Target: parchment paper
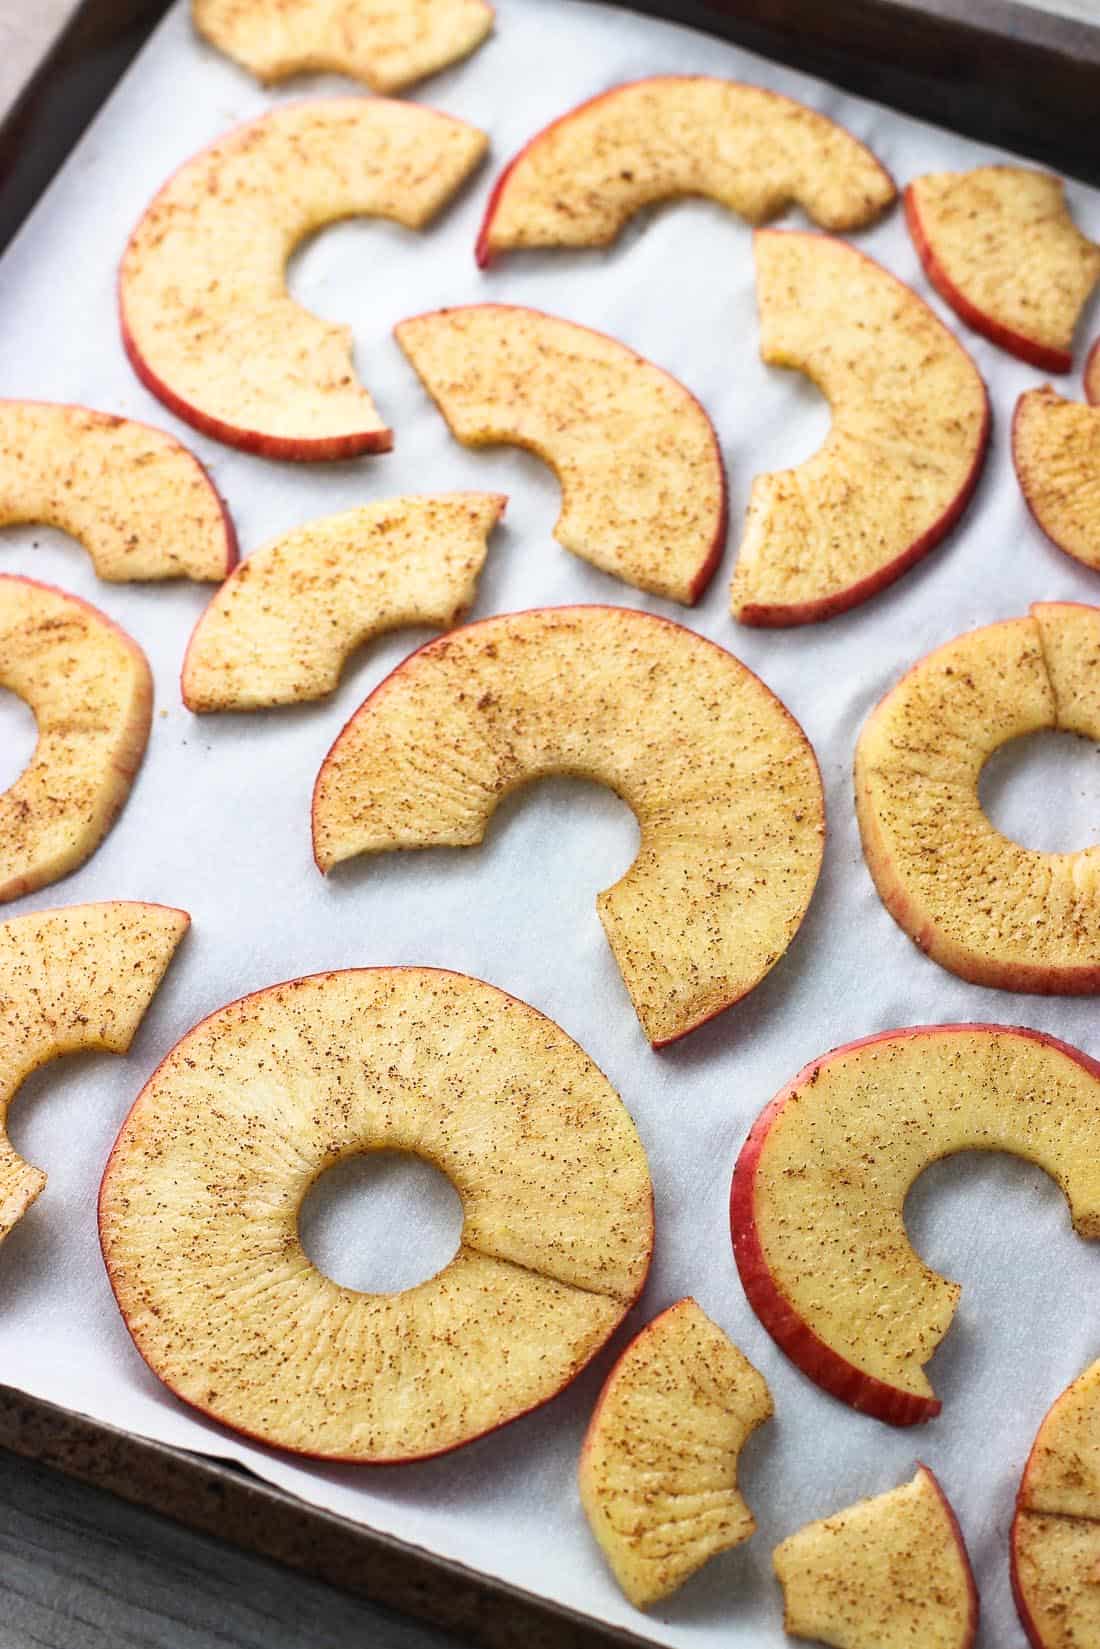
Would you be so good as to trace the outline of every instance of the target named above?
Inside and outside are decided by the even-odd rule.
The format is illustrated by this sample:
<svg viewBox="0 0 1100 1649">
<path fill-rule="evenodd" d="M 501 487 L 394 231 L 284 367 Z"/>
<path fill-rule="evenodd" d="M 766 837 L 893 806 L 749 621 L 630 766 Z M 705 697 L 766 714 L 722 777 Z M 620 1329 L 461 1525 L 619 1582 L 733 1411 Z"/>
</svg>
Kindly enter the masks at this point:
<svg viewBox="0 0 1100 1649">
<path fill-rule="evenodd" d="M 106 897 L 162 899 L 189 908 L 195 923 L 127 1059 L 80 1058 L 29 1081 L 11 1119 L 16 1146 L 51 1176 L 44 1195 L 0 1250 L 0 1379 L 165 1442 L 234 1459 L 304 1498 L 671 1645 L 773 1648 L 784 1641 L 770 1548 L 803 1522 L 908 1479 L 918 1453 L 937 1470 L 961 1517 L 983 1590 L 985 1646 L 1023 1643 L 1008 1596 L 1006 1546 L 1015 1482 L 1037 1425 L 1056 1393 L 1100 1351 L 1100 1250 L 1073 1237 L 1061 1193 L 1042 1174 L 1008 1158 L 959 1158 L 924 1175 L 907 1208 L 911 1235 L 930 1263 L 966 1284 L 958 1319 L 931 1368 L 945 1413 L 925 1429 L 896 1432 L 822 1395 L 773 1345 L 745 1303 L 730 1253 L 726 1206 L 731 1163 L 753 1117 L 794 1070 L 826 1048 L 889 1026 L 973 1018 L 1040 1026 L 1100 1054 L 1095 1002 L 1018 997 L 965 985 L 919 955 L 882 908 L 860 856 L 849 778 L 854 739 L 865 715 L 903 668 L 938 642 L 1047 598 L 1100 599 L 1100 582 L 1047 544 L 1027 516 L 1012 474 L 1007 432 L 1016 395 L 1041 376 L 965 332 L 995 405 L 993 451 L 962 529 L 890 591 L 832 623 L 773 633 L 738 628 L 727 614 L 728 580 L 751 475 L 810 455 L 828 427 L 825 403 L 800 377 L 759 364 L 749 229 L 713 204 L 679 204 L 632 226 L 611 252 L 511 256 L 486 276 L 474 268 L 473 239 L 492 176 L 528 135 L 576 102 L 623 79 L 657 71 L 700 70 L 744 78 L 800 96 L 867 139 L 898 178 L 995 159 L 995 152 L 893 114 L 703 36 L 593 4 L 500 0 L 497 32 L 487 47 L 420 96 L 491 131 L 493 161 L 438 226 L 422 237 L 379 222 L 355 222 L 327 231 L 296 258 L 290 284 L 309 307 L 353 324 L 362 374 L 398 433 L 393 455 L 336 466 L 286 466 L 239 454 L 190 432 L 141 388 L 122 355 L 113 308 L 116 260 L 148 197 L 178 163 L 232 124 L 303 90 L 347 89 L 320 79 L 270 94 L 193 37 L 182 5 L 167 18 L 0 265 L 0 394 L 82 401 L 175 429 L 210 465 L 234 512 L 245 552 L 307 518 L 406 491 L 485 486 L 510 494 L 507 524 L 492 543 L 475 614 L 587 599 L 645 607 L 687 622 L 736 652 L 782 696 L 813 739 L 827 783 L 830 831 L 823 880 L 791 954 L 745 1002 L 659 1057 L 646 1046 L 603 938 L 592 901 L 632 860 L 638 833 L 625 805 L 593 786 L 548 782 L 501 809 L 484 848 L 362 860 L 323 882 L 310 860 L 308 801 L 318 763 L 354 706 L 423 635 L 406 632 L 375 644 L 350 667 L 333 702 L 265 715 L 192 718 L 178 700 L 177 669 L 206 588 L 99 585 L 84 552 L 57 534 L 19 529 L 0 540 L 0 565 L 59 583 L 100 605 L 142 642 L 155 668 L 158 704 L 147 759 L 124 815 L 90 863 L 68 880 L 3 912 Z M 640 1127 L 656 1184 L 657 1255 L 644 1300 L 609 1352 L 546 1410 L 441 1461 L 397 1469 L 323 1469 L 250 1446 L 192 1415 L 159 1386 L 130 1345 L 102 1272 L 93 1218 L 98 1176 L 120 1121 L 155 1062 L 196 1019 L 246 990 L 329 966 L 423 962 L 469 971 L 524 997 L 561 1023 L 607 1071 Z M 396 320 L 429 307 L 489 297 L 533 304 L 611 332 L 679 375 L 702 399 L 719 429 L 733 483 L 731 547 L 703 603 L 690 615 L 596 573 L 552 542 L 558 487 L 538 461 L 508 449 L 472 454 L 454 443 L 389 335 Z M 746 1449 L 741 1481 L 761 1525 L 750 1545 L 717 1560 L 647 1621 L 624 1603 L 591 1541 L 574 1492 L 577 1448 L 602 1377 L 630 1331 L 687 1291 L 730 1332 L 771 1383 L 778 1415 Z M 404 1284 L 439 1266 L 458 1232 L 453 1203 L 387 1172 L 369 1194 L 330 1196 L 311 1222 L 313 1250 L 349 1282 Z M 1100 760 L 1092 745 L 1049 734 L 1000 756 L 986 786 L 996 821 L 1035 847 L 1078 847 L 1100 836 Z M 858 242 L 929 297 L 898 211 Z M 33 745 L 30 714 L 7 696 L 0 701 L 0 783 L 11 782 Z M 1100 237 L 1100 195 L 1072 186 L 1069 198 L 1085 231 Z"/>
</svg>

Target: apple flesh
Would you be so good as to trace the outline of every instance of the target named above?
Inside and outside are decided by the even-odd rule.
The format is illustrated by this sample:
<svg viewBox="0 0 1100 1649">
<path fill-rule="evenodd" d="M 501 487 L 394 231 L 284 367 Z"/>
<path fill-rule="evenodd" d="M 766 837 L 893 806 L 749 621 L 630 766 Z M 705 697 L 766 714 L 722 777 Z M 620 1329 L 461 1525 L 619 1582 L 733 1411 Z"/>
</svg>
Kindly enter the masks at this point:
<svg viewBox="0 0 1100 1649">
<path fill-rule="evenodd" d="M 659 1315 L 630 1343 L 609 1374 L 586 1433 L 579 1464 L 580 1496 L 590 1527 L 627 1599 L 642 1609 L 670 1595 L 713 1556 L 745 1542 L 755 1530 L 755 1519 L 737 1487 L 738 1458 L 750 1434 L 774 1413 L 771 1397 L 763 1377 L 692 1299 L 686 1297 Z"/>
<path fill-rule="evenodd" d="M 479 981 L 431 968 L 377 968 L 316 975 L 259 991 L 210 1015 L 178 1042 L 139 1095 L 108 1161 L 99 1198 L 100 1234 L 108 1274 L 127 1327 L 147 1364 L 180 1398 L 228 1427 L 268 1444 L 320 1458 L 366 1463 L 423 1458 L 453 1449 L 549 1400 L 577 1374 L 612 1334 L 645 1284 L 653 1240 L 652 1190 L 643 1148 L 620 1098 L 582 1049 L 534 1009 Z M 313 1267 L 298 1241 L 298 1211 L 311 1183 L 332 1164 L 374 1149 L 414 1152 L 448 1175 L 463 1201 L 464 1223 L 457 1255 L 432 1279 L 399 1293 L 367 1293 L 340 1287 Z"/>
<path fill-rule="evenodd" d="M 1009 1151 L 1049 1172 L 1068 1198 L 1075 1231 L 1084 1239 L 1100 1238 L 1100 1163 L 1093 1145 L 1100 1122 L 1100 1066 L 1078 1050 L 1038 1032 L 988 1025 L 942 1025 L 887 1032 L 833 1051 L 805 1067 L 761 1113 L 742 1148 L 732 1178 L 730 1217 L 735 1258 L 747 1297 L 767 1330 L 796 1365 L 822 1388 L 858 1410 L 898 1426 L 926 1422 L 942 1407 L 923 1369 L 953 1320 L 961 1289 L 926 1266 L 910 1245 L 902 1214 L 907 1193 L 924 1168 L 963 1150 Z"/>
<path fill-rule="evenodd" d="M 419 847 L 479 844 L 499 799 L 534 779 L 556 773 L 579 775 L 607 784 L 634 810 L 642 843 L 631 869 L 596 901 L 600 918 L 644 1030 L 655 1047 L 675 1040 L 746 994 L 782 956 L 801 923 L 816 881 L 822 857 L 824 806 L 817 760 L 799 725 L 757 677 L 725 650 L 676 624 L 639 611 L 593 606 L 533 610 L 474 623 L 417 651 L 380 684 L 348 722 L 319 770 L 313 801 L 314 854 L 322 873 L 356 854 Z"/>
<path fill-rule="evenodd" d="M 1039 527 L 1058 548 L 1093 569 L 1100 569 L 1100 410 L 1062 398 L 1049 386 L 1023 393 L 1017 403 L 1012 426 L 1012 451 L 1017 477 L 1028 508 Z"/>
<path fill-rule="evenodd" d="M 989 405 L 984 383 L 966 351 L 923 301 L 881 266 L 843 241 L 803 232 L 768 230 L 754 235 L 762 358 L 770 364 L 802 371 L 820 388 L 832 407 L 832 429 L 816 454 L 795 469 L 760 475 L 754 480 L 731 593 L 732 615 L 746 625 L 782 626 L 819 621 L 851 608 L 895 580 L 944 538 L 966 508 L 981 471 L 989 436 Z"/>
<path fill-rule="evenodd" d="M 315 461 L 389 450 L 393 437 L 353 372 L 351 329 L 319 319 L 292 300 L 285 285 L 286 260 L 303 237 L 352 214 L 380 216 L 418 230 L 431 221 L 478 164 L 487 148 L 485 134 L 460 121 L 416 105 L 360 97 L 286 103 L 223 137 L 184 164 L 158 193 L 137 226 L 123 256 L 119 285 L 121 332 L 132 365 L 146 387 L 180 417 L 221 441 L 270 457 Z"/>
</svg>

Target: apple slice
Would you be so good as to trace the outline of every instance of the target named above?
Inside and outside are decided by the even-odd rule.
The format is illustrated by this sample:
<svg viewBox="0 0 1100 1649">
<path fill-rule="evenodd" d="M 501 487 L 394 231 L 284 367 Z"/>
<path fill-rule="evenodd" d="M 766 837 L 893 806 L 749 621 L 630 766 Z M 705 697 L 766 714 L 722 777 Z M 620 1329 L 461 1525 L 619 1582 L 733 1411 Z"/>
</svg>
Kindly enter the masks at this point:
<svg viewBox="0 0 1100 1649">
<path fill-rule="evenodd" d="M 1019 1615 L 1033 1649 L 1084 1649 L 1100 1641 L 1100 1363 L 1095 1362 L 1071 1384 L 1050 1409 L 1039 1430 L 1021 1480 L 1011 1535 L 1011 1566 L 1013 1590 Z"/>
<path fill-rule="evenodd" d="M 680 382 L 612 338 L 532 309 L 489 303 L 445 310 L 408 319 L 395 329 L 397 340 L 458 440 L 473 447 L 504 441 L 531 450 L 555 470 L 562 487 L 562 510 L 553 533 L 565 548 L 631 585 L 690 605 L 698 599 L 720 559 L 726 536 L 727 502 L 723 463 L 715 431 L 699 402 Z"/>
<path fill-rule="evenodd" d="M 222 1423 L 268 1444 L 322 1458 L 374 1463 L 419 1458 L 451 1450 L 549 1400 L 581 1370 L 617 1327 L 645 1283 L 653 1240 L 652 1190 L 643 1148 L 621 1099 L 580 1047 L 534 1009 L 477 980 L 428 968 L 375 968 L 318 975 L 261 990 L 212 1014 L 181 1039 L 141 1092 L 107 1163 L 98 1206 L 104 1259 L 123 1316 L 141 1356 L 178 1396 Z M 339 1286 L 313 1267 L 298 1241 L 298 1210 L 314 1179 L 339 1160 L 378 1149 L 416 1153 L 450 1177 L 464 1204 L 463 1236 L 455 1257 L 432 1279 L 399 1293 L 367 1293 Z"/>
<path fill-rule="evenodd" d="M 151 719 L 153 684 L 146 658 L 135 641 L 96 608 L 53 587 L 14 575 L 0 575 L 0 685 L 24 699 L 36 717 L 39 738 L 31 761 L 12 787 L 0 794 L 0 902 L 12 900 L 50 884 L 82 865 L 96 849 L 124 804 L 145 750 Z"/>
<path fill-rule="evenodd" d="M 237 546 L 232 521 L 206 470 L 196 457 L 171 436 L 150 426 L 80 406 L 30 401 L 0 400 L 0 526 L 37 522 L 61 529 L 86 546 L 98 577 L 111 582 L 178 578 L 221 582 L 237 561 Z"/>
<path fill-rule="evenodd" d="M 843 232 L 868 224 L 897 198 L 893 180 L 869 150 L 843 128 L 812 109 L 772 91 L 712 76 L 655 76 L 620 85 L 576 107 L 538 133 L 505 169 L 493 189 L 477 244 L 477 260 L 483 268 L 501 251 L 519 247 L 602 246 L 611 243 L 631 216 L 643 207 L 682 196 L 708 196 L 753 223 L 768 219 L 795 202 L 821 227 Z"/>
<path fill-rule="evenodd" d="M 731 1228 L 737 1265 L 750 1302 L 766 1329 L 792 1360 L 817 1384 L 852 1407 L 898 1426 L 930 1420 L 941 1408 L 923 1369 L 952 1322 L 961 1289 L 927 1267 L 910 1246 L 902 1214 L 907 1193 L 924 1168 L 944 1157 L 965 1150 L 1009 1151 L 1046 1169 L 1066 1194 L 1076 1232 L 1088 1240 L 1100 1237 L 1100 1160 L 1093 1145 L 1100 1122 L 1100 1064 L 1068 1045 L 1035 1031 L 981 1024 L 928 1026 L 882 1033 L 832 1051 L 804 1068 L 760 1114 L 739 1154 L 731 1189 Z"/>
<path fill-rule="evenodd" d="M 1087 358 L 1084 376 L 1084 388 L 1087 401 L 1093 404 L 1100 404 L 1100 337 L 1092 347 Z"/>
<path fill-rule="evenodd" d="M 1053 544 L 1086 565 L 1100 570 L 1100 410 L 1062 398 L 1049 385 L 1023 393 L 1017 402 L 1012 427 L 1013 460 L 1021 490 L 1033 518 Z"/>
<path fill-rule="evenodd" d="M 492 30 L 493 8 L 483 0 L 404 0 L 397 6 L 390 0 L 192 0 L 192 17 L 198 32 L 262 81 L 270 84 L 302 72 L 329 71 L 360 79 L 378 93 L 396 93 L 472 53 Z"/>
<path fill-rule="evenodd" d="M 1058 728 L 1100 739 L 1100 699 L 1095 684 L 1095 660 L 1100 653 L 1100 609 L 1073 603 L 1038 603 L 1027 618 L 1004 621 L 961 636 L 919 661 L 879 703 L 859 735 L 855 767 L 857 810 L 866 861 L 885 906 L 903 929 L 939 964 L 971 982 L 1004 989 L 1052 994 L 1090 994 L 1100 989 L 1100 909 L 1092 893 L 1100 848 L 1050 854 L 1023 847 L 997 831 L 980 807 L 980 769 L 995 749 L 1012 739 L 1043 728 Z"/>
<path fill-rule="evenodd" d="M 772 1561 L 785 1598 L 784 1628 L 791 1636 L 822 1641 L 839 1649 L 970 1649 L 978 1630 L 979 1599 L 964 1539 L 954 1513 L 933 1472 L 920 1464 L 912 1481 L 805 1526 L 776 1547 Z"/>
<path fill-rule="evenodd" d="M 483 620 L 428 644 L 403 662 L 365 701 L 338 737 L 318 773 L 313 802 L 313 852 L 322 872 L 357 854 L 402 848 L 477 845 L 500 798 L 536 778 L 563 772 L 604 782 L 633 808 L 642 841 L 632 868 L 596 901 L 601 920 L 641 1023 L 655 1047 L 675 1040 L 742 997 L 778 962 L 799 927 L 817 879 L 823 848 L 824 799 L 814 753 L 797 722 L 757 677 L 726 651 L 683 627 L 637 610 L 584 606 L 537 610 Z"/>
<path fill-rule="evenodd" d="M 0 923 L 0 977 L 3 981 L 3 1011 L 0 1020 L 0 1241 L 45 1188 L 46 1175 L 17 1155 L 6 1134 L 7 1115 L 18 1088 L 31 1073 L 49 1061 L 77 1051 L 94 1050 L 125 1054 L 190 921 L 186 912 L 155 904 L 115 901 L 39 911 Z"/>
<path fill-rule="evenodd" d="M 750 1434 L 773 1414 L 773 1402 L 763 1377 L 692 1299 L 682 1299 L 659 1315 L 627 1347 L 608 1376 L 587 1431 L 580 1458 L 579 1482 L 581 1501 L 593 1533 L 627 1599 L 642 1609 L 668 1596 L 714 1555 L 743 1543 L 756 1530 L 754 1517 L 737 1487 L 738 1457 Z"/>
<path fill-rule="evenodd" d="M 292 300 L 285 285 L 285 262 L 301 239 L 342 218 L 362 214 L 390 218 L 410 229 L 421 229 L 435 216 L 479 162 L 487 148 L 484 134 L 458 120 L 415 105 L 354 96 L 285 104 L 220 139 L 184 164 L 155 197 L 130 239 L 120 271 L 120 313 L 124 346 L 141 381 L 179 417 L 229 444 L 270 457 L 319 461 L 390 449 L 393 437 L 353 372 L 351 329 L 319 319 Z"/>
<path fill-rule="evenodd" d="M 1072 344 L 1078 318 L 1100 275 L 1100 248 L 1078 231 L 1066 203 L 1062 179 L 1027 168 L 995 165 L 960 173 L 928 174 L 913 181 L 905 191 L 906 218 L 913 241 L 930 282 L 966 324 L 1008 352 L 1046 372 L 1067 372 L 1072 367 Z"/>
<path fill-rule="evenodd" d="M 250 555 L 217 593 L 193 631 L 182 670 L 182 698 L 191 711 L 250 710 L 320 698 L 336 689 L 345 659 L 370 637 L 404 625 L 421 624 L 450 629 L 473 600 L 490 532 L 503 513 L 506 498 L 495 494 L 456 493 L 386 500 L 309 523 Z"/>
<path fill-rule="evenodd" d="M 732 614 L 745 624 L 776 626 L 815 622 L 846 610 L 892 582 L 937 544 L 957 521 L 975 488 L 985 455 L 990 424 L 986 388 L 969 355 L 923 301 L 885 269 L 844 242 L 811 233 L 770 230 L 754 235 L 763 360 L 804 372 L 829 400 L 834 419 L 828 436 L 816 454 L 795 469 L 759 475 L 754 481 L 732 589 Z"/>
</svg>

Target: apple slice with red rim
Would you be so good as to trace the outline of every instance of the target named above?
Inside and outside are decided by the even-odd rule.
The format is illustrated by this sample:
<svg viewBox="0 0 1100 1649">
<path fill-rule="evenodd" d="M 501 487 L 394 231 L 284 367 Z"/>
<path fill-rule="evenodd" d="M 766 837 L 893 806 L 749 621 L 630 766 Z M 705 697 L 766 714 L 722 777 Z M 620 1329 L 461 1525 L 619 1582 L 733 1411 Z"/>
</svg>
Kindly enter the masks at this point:
<svg viewBox="0 0 1100 1649">
<path fill-rule="evenodd" d="M 1065 399 L 1048 385 L 1023 393 L 1017 402 L 1012 427 L 1013 461 L 1023 496 L 1036 523 L 1055 546 L 1092 569 L 1100 569 L 1100 408 Z"/>
<path fill-rule="evenodd" d="M 873 221 L 897 197 L 893 180 L 866 146 L 833 121 L 796 101 L 769 90 L 709 76 L 668 75 L 622 84 L 574 108 L 537 134 L 507 167 L 494 187 L 477 243 L 477 262 L 486 267 L 500 251 L 525 247 L 609 245 L 635 211 L 655 203 L 685 196 L 707 196 L 752 222 L 764 221 L 796 202 L 820 227 L 844 233 Z"/>
<path fill-rule="evenodd" d="M 730 1215 L 735 1258 L 746 1294 L 764 1326 L 789 1357 L 822 1388 L 864 1413 L 896 1425 L 912 1425 L 935 1417 L 941 1406 L 923 1369 L 953 1320 L 961 1288 L 927 1267 L 910 1245 L 902 1213 L 907 1192 L 923 1170 L 942 1157 L 969 1150 L 1007 1151 L 1045 1168 L 1067 1196 L 1075 1232 L 1087 1239 L 1100 1238 L 1100 1159 L 1094 1147 L 1100 1120 L 1100 1065 L 1075 1048 L 1036 1031 L 979 1024 L 918 1027 L 881 1033 L 830 1052 L 805 1067 L 760 1114 L 739 1155 L 732 1181 Z"/>
<path fill-rule="evenodd" d="M 966 351 L 920 297 L 871 259 L 841 240 L 799 231 L 765 230 L 754 235 L 762 356 L 767 363 L 804 372 L 830 401 L 831 429 L 819 451 L 795 469 L 759 475 L 753 482 L 731 593 L 732 614 L 742 623 L 772 627 L 824 620 L 867 599 L 902 575 L 952 529 L 972 495 L 986 454 L 990 417 L 984 382 Z"/>
<path fill-rule="evenodd" d="M 1093 404 L 1100 404 L 1100 337 L 1092 346 L 1087 359 L 1084 375 L 1084 388 L 1087 401 Z"/>
<path fill-rule="evenodd" d="M 1048 372 L 1069 372 L 1076 323 L 1100 275 L 1100 248 L 1080 232 L 1070 215 L 1061 178 L 1027 168 L 996 165 L 959 173 L 928 174 L 911 182 L 905 192 L 906 218 L 913 241 L 932 286 L 970 327 L 1018 358 Z"/>
<path fill-rule="evenodd" d="M 342 218 L 362 214 L 389 218 L 410 229 L 424 228 L 480 162 L 487 144 L 482 131 L 418 105 L 350 96 L 284 104 L 221 138 L 185 163 L 160 190 L 132 234 L 122 261 L 118 291 L 123 341 L 132 365 L 146 387 L 179 416 L 219 440 L 265 456 L 301 460 L 332 459 L 389 450 L 393 437 L 355 376 L 350 328 L 322 320 L 297 304 L 286 289 L 285 262 L 301 239 Z"/>
</svg>

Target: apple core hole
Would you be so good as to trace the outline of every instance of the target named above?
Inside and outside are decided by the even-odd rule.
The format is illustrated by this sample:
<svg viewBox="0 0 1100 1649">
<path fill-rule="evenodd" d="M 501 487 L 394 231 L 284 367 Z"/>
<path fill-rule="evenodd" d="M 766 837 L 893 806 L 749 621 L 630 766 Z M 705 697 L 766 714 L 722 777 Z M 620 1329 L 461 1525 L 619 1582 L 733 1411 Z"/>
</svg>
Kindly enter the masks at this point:
<svg viewBox="0 0 1100 1649">
<path fill-rule="evenodd" d="M 1041 730 L 1010 741 L 991 756 L 980 774 L 979 799 L 988 819 L 1004 836 L 1029 849 L 1044 852 L 1072 852 L 1100 843 L 1100 745 L 1079 735 L 1061 730 Z"/>
<path fill-rule="evenodd" d="M 0 686 L 0 792 L 9 789 L 18 779 L 31 760 L 37 741 L 37 727 L 34 715 L 29 706 L 17 695 Z"/>
<path fill-rule="evenodd" d="M 397 1293 L 430 1279 L 447 1265 L 459 1247 L 463 1222 L 462 1202 L 449 1179 L 432 1165 L 413 1154 L 397 1151 L 372 1151 L 345 1158 L 319 1175 L 304 1199 L 299 1214 L 299 1238 L 308 1257 L 317 1268 L 339 1285 L 362 1292 Z"/>
</svg>

